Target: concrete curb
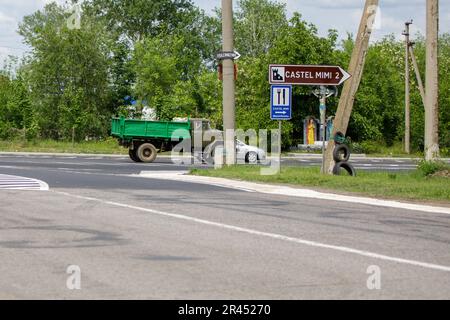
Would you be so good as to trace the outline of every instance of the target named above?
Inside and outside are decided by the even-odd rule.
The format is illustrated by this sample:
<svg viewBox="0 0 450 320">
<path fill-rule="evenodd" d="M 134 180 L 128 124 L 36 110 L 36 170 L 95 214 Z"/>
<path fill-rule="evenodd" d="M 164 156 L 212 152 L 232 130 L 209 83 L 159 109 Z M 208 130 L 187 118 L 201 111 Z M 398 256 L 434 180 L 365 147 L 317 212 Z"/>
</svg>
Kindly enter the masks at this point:
<svg viewBox="0 0 450 320">
<path fill-rule="evenodd" d="M 402 202 L 398 201 L 386 200 L 364 197 L 340 195 L 336 194 L 319 192 L 309 189 L 297 188 L 285 186 L 264 184 L 220 178 L 189 175 L 187 171 L 181 171 L 177 172 L 171 171 L 142 171 L 138 176 L 144 178 L 149 178 L 167 180 L 173 180 L 182 182 L 206 184 L 239 190 L 249 192 L 256 192 L 268 194 L 305 198 L 353 203 L 373 206 L 393 208 L 415 211 L 444 214 L 450 215 L 450 207 L 439 207 Z"/>
</svg>

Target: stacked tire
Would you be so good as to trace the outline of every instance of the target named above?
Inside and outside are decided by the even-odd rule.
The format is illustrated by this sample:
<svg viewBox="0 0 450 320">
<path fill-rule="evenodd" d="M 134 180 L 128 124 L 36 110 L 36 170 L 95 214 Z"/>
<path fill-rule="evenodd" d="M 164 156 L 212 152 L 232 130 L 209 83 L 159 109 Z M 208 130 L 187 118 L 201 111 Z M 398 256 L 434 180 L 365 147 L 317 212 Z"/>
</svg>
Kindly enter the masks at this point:
<svg viewBox="0 0 450 320">
<path fill-rule="evenodd" d="M 343 169 L 348 175 L 352 176 L 356 176 L 356 171 L 349 161 L 351 153 L 349 147 L 345 143 L 345 137 L 342 133 L 338 132 L 335 137 L 334 142 L 335 140 L 335 147 L 333 153 L 333 158 L 336 164 L 333 169 L 333 175 L 341 175 Z"/>
</svg>

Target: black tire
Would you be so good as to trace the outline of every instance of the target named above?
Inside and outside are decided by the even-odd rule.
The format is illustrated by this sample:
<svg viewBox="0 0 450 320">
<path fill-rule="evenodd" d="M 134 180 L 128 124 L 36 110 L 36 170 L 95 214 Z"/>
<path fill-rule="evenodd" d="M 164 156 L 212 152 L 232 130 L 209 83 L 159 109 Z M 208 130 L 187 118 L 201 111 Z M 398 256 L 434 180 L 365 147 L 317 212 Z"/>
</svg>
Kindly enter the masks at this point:
<svg viewBox="0 0 450 320">
<path fill-rule="evenodd" d="M 334 141 L 336 145 L 340 145 L 344 143 L 342 142 L 345 141 L 345 135 L 340 131 L 336 133 L 334 137 Z"/>
<path fill-rule="evenodd" d="M 333 152 L 333 158 L 335 162 L 347 162 L 350 158 L 350 150 L 348 146 L 344 144 L 338 144 L 340 145 L 336 145 Z"/>
<path fill-rule="evenodd" d="M 246 163 L 253 164 L 257 164 L 258 162 L 258 154 L 255 152 L 248 152 L 245 157 L 245 159 Z"/>
<path fill-rule="evenodd" d="M 356 177 L 356 171 L 352 165 L 350 163 L 346 162 L 337 162 L 333 169 L 333 174 L 336 175 L 340 175 L 343 168 L 350 176 Z"/>
<path fill-rule="evenodd" d="M 129 156 L 132 161 L 140 163 L 142 161 L 138 158 L 137 154 L 137 150 L 135 149 L 129 149 Z"/>
<path fill-rule="evenodd" d="M 140 145 L 138 149 L 137 150 L 137 156 L 140 161 L 146 163 L 151 163 L 156 159 L 157 155 L 157 151 L 156 147 L 152 144 L 148 143 L 143 143 L 145 144 Z"/>
</svg>

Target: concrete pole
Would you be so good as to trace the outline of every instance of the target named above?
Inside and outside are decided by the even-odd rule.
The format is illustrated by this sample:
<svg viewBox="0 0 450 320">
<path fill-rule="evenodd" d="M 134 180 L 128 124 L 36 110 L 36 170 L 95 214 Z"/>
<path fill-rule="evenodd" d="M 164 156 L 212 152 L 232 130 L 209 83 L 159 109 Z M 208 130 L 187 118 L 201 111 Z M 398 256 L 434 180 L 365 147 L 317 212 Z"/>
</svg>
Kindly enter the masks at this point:
<svg viewBox="0 0 450 320">
<path fill-rule="evenodd" d="M 226 161 L 227 165 L 232 165 L 236 163 L 236 154 L 234 134 L 235 126 L 235 80 L 234 61 L 231 59 L 225 59 L 223 62 L 223 124 L 225 144 Z M 222 0 L 222 23 L 223 45 L 223 52 L 234 52 L 233 13 L 233 5 L 232 0 Z M 232 135 L 230 130 L 233 130 Z"/>
<path fill-rule="evenodd" d="M 414 68 L 418 84 L 418 88 L 420 92 L 424 109 L 426 105 L 426 98 L 425 91 L 422 79 L 417 61 L 415 55 L 413 47 L 414 43 L 412 42 L 410 42 L 409 50 L 411 58 Z"/>
<path fill-rule="evenodd" d="M 412 23 L 412 21 L 405 23 L 405 30 L 403 34 L 405 37 L 405 135 L 404 150 L 406 154 L 410 154 L 411 151 L 410 146 L 410 134 L 411 136 L 410 129 L 410 80 L 409 57 L 410 35 L 410 26 Z"/>
<path fill-rule="evenodd" d="M 438 106 L 439 90 L 438 61 L 438 44 L 439 22 L 439 0 L 427 0 L 427 9 L 426 54 L 426 98 L 425 121 L 425 160 L 432 161 L 439 158 L 439 104 Z"/>
<path fill-rule="evenodd" d="M 378 9 L 379 0 L 366 0 L 364 9 L 359 28 L 348 71 L 353 77 L 345 83 L 340 100 L 334 123 L 333 137 L 339 132 L 346 133 L 353 107 L 356 94 L 360 84 L 365 63 L 366 55 L 368 50 L 369 42 Z M 333 153 L 335 145 L 334 141 L 330 140 L 326 149 L 325 162 L 325 173 L 332 174 L 333 168 L 335 163 L 333 159 Z"/>
</svg>

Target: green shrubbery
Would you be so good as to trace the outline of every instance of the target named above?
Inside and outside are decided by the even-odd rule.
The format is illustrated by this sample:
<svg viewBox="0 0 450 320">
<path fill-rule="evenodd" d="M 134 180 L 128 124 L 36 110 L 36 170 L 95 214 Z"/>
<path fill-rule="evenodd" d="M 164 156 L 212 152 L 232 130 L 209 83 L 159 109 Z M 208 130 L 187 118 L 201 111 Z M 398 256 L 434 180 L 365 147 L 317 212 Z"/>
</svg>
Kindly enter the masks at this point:
<svg viewBox="0 0 450 320">
<path fill-rule="evenodd" d="M 418 171 L 424 176 L 430 176 L 441 171 L 448 170 L 450 171 L 450 165 L 442 161 L 428 161 L 422 160 L 421 162 L 420 160 L 418 167 Z"/>
</svg>

